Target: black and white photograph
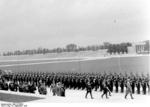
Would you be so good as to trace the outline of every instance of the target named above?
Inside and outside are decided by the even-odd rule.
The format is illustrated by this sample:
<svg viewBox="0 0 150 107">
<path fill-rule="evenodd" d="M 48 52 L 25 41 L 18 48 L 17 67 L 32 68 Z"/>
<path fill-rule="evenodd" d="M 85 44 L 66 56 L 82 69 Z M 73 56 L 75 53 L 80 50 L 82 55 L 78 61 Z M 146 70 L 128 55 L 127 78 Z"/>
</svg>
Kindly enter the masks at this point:
<svg viewBox="0 0 150 107">
<path fill-rule="evenodd" d="M 0 0 L 0 107 L 11 107 L 54 106 L 64 106 L 61 104 L 70 104 L 65 106 L 71 107 L 75 104 L 74 106 L 93 106 L 94 103 L 97 106 L 102 107 L 106 105 L 110 107 L 119 105 L 120 106 L 128 106 L 128 104 L 134 104 L 139 105 L 150 104 L 150 25 L 150 4 L 149 0 Z M 110 106 L 106 104 L 112 104 Z"/>
</svg>

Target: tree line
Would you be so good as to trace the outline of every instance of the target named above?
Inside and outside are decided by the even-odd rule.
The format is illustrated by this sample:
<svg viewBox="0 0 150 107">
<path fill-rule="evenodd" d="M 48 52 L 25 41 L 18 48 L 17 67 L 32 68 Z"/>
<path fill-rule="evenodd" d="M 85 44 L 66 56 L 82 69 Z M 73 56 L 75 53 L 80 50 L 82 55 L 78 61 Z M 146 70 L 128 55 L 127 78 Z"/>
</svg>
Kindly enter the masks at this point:
<svg viewBox="0 0 150 107">
<path fill-rule="evenodd" d="M 111 54 L 116 53 L 120 54 L 121 53 L 128 53 L 128 49 L 127 48 L 132 45 L 132 44 L 128 42 L 126 43 L 112 44 L 108 42 L 105 42 L 101 45 L 93 45 L 84 47 L 82 46 L 77 46 L 77 45 L 72 43 L 67 45 L 63 48 L 58 47 L 58 48 L 51 49 L 43 48 L 34 49 L 26 50 L 19 50 L 13 51 L 3 52 L 2 55 L 5 56 L 21 55 L 28 55 L 41 54 L 56 53 L 69 52 L 73 52 L 88 51 L 99 51 L 97 50 L 107 49 L 107 52 Z"/>
</svg>

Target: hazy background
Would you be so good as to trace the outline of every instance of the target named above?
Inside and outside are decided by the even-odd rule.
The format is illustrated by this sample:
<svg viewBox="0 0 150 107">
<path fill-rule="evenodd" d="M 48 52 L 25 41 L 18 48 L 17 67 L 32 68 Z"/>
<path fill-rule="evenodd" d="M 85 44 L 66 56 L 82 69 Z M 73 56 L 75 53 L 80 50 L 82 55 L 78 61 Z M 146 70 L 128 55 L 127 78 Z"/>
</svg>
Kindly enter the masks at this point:
<svg viewBox="0 0 150 107">
<path fill-rule="evenodd" d="M 149 39 L 148 37 L 150 33 L 149 29 L 150 25 L 149 19 L 150 19 L 149 11 L 150 9 L 148 0 L 0 0 L 0 51 L 14 50 L 21 49 L 31 49 L 40 47 L 51 48 L 59 47 L 63 47 L 67 44 L 71 43 L 75 43 L 82 46 L 98 44 L 102 44 L 104 41 L 116 43 L 117 42 L 124 42 L 128 41 L 131 42 L 135 42 L 144 40 Z"/>
</svg>

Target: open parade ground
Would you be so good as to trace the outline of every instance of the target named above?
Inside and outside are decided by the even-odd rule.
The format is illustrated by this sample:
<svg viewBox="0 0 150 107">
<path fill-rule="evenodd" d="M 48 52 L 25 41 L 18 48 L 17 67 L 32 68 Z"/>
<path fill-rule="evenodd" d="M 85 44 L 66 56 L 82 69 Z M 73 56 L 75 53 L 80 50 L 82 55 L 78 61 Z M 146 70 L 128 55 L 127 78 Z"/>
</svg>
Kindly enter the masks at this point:
<svg viewBox="0 0 150 107">
<path fill-rule="evenodd" d="M 33 72 L 77 72 L 81 73 L 83 72 L 88 73 L 93 72 L 98 73 L 98 72 L 102 73 L 106 72 L 107 73 L 111 72 L 112 73 L 128 73 L 130 74 L 131 72 L 136 74 L 136 73 L 141 75 L 142 73 L 145 74 L 149 73 L 149 55 L 139 55 L 135 56 L 131 55 L 117 55 L 119 56 L 92 57 L 86 57 L 60 58 L 49 58 L 33 59 L 29 59 L 30 57 L 27 59 L 11 60 L 1 60 L 0 63 L 0 69 L 5 70 L 10 70 L 13 72 L 24 72 L 28 71 Z"/>
</svg>

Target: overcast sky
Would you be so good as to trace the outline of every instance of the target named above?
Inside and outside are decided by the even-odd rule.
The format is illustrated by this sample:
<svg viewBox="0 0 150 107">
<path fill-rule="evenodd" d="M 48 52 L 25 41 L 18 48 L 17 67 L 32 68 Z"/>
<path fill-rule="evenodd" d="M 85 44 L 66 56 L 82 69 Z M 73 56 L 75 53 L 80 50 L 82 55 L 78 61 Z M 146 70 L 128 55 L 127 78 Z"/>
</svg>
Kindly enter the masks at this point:
<svg viewBox="0 0 150 107">
<path fill-rule="evenodd" d="M 150 16 L 149 18 L 148 10 L 149 2 L 146 0 L 0 0 L 0 51 L 14 50 L 21 49 L 31 49 L 41 47 L 49 48 L 62 47 L 69 43 L 74 43 L 81 46 L 100 44 L 105 41 L 117 43 L 116 42 L 130 41 L 133 42 L 140 41 L 148 39 L 148 35 L 150 34 L 148 30 L 149 26 L 149 22 Z"/>
</svg>

